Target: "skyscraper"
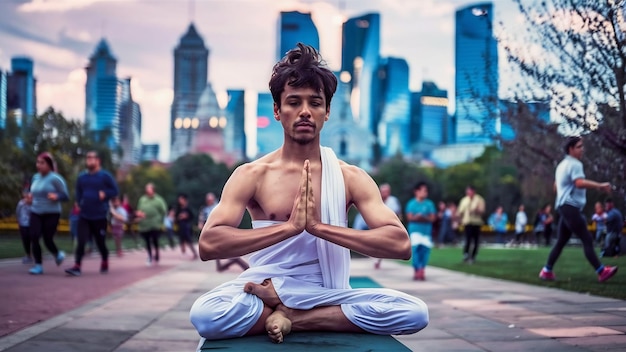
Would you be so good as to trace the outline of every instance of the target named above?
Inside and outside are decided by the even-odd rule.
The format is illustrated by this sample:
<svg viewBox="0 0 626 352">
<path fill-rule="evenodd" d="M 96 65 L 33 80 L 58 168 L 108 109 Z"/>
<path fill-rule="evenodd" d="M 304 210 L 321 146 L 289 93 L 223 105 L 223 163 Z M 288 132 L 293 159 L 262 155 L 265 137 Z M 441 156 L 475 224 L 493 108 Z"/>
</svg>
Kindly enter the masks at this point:
<svg viewBox="0 0 626 352">
<path fill-rule="evenodd" d="M 225 132 L 225 142 L 226 152 L 233 154 L 238 160 L 245 160 L 247 143 L 245 132 L 245 90 L 227 89 L 228 101 L 225 111 L 228 123 Z"/>
<path fill-rule="evenodd" d="M 320 46 L 319 41 L 319 35 L 316 27 L 312 20 L 310 13 L 303 13 L 295 11 L 290 12 L 281 12 L 278 23 L 277 60 L 279 60 L 291 49 L 295 47 L 298 41 L 313 47 L 319 51 Z"/>
<path fill-rule="evenodd" d="M 0 129 L 6 129 L 7 113 L 7 73 L 0 68 Z"/>
<path fill-rule="evenodd" d="M 257 108 L 257 155 L 264 155 L 282 146 L 284 135 L 281 123 L 274 119 L 273 100 L 271 93 L 258 93 Z"/>
<path fill-rule="evenodd" d="M 209 51 L 205 46 L 193 23 L 188 26 L 187 32 L 183 35 L 174 51 L 174 97 L 171 109 L 171 138 L 170 159 L 175 160 L 189 151 L 193 143 L 194 129 L 184 121 L 192 121 L 198 108 L 199 98 L 207 86 L 208 72 L 208 59 Z"/>
<path fill-rule="evenodd" d="M 97 141 L 106 143 L 110 148 L 116 150 L 120 145 L 120 123 L 119 116 L 120 98 L 118 89 L 120 85 L 116 73 L 116 66 L 117 60 L 112 54 L 108 44 L 104 38 L 102 38 L 89 60 L 89 64 L 86 68 L 87 77 L 86 84 L 86 104 L 85 121 L 87 130 L 94 138 Z"/>
<path fill-rule="evenodd" d="M 121 91 L 120 102 L 120 110 L 119 114 L 120 120 L 120 144 L 122 152 L 121 164 L 135 165 L 140 163 L 142 150 L 141 135 L 141 113 L 140 106 L 133 100 L 131 90 L 131 78 L 130 77 L 120 80 Z"/>
<path fill-rule="evenodd" d="M 34 67 L 32 59 L 28 57 L 13 57 L 11 60 L 11 72 L 7 78 L 7 111 L 17 117 L 17 121 L 19 126 L 28 124 L 36 114 L 36 82 L 33 71 Z"/>
<path fill-rule="evenodd" d="M 448 106 L 448 95 L 446 90 L 439 89 L 434 82 L 428 81 L 423 81 L 421 92 L 412 93 L 411 143 L 419 150 L 429 149 L 429 147 L 438 146 L 448 143 L 448 132 L 452 126 L 447 112 Z"/>
<path fill-rule="evenodd" d="M 377 75 L 381 82 L 382 95 L 379 99 L 380 109 L 380 113 L 376 113 L 375 116 L 380 116 L 376 122 L 378 130 L 378 138 L 381 149 L 381 156 L 386 157 L 391 157 L 398 153 L 405 155 L 409 155 L 410 151 L 410 137 L 409 133 L 410 119 L 410 101 L 409 78 L 409 69 L 408 64 L 405 59 L 390 57 L 382 60 Z"/>
<path fill-rule="evenodd" d="M 456 74 L 455 78 L 456 138 L 456 143 L 481 142 L 487 142 L 491 136 L 496 133 L 496 123 L 498 116 L 498 63 L 497 42 L 493 35 L 493 4 L 488 2 L 468 6 L 457 10 L 456 15 L 455 58 Z"/>
<path fill-rule="evenodd" d="M 342 43 L 342 60 L 340 77 L 344 78 L 349 85 L 350 97 L 350 103 L 353 117 L 359 126 L 371 132 L 377 137 L 378 129 L 377 122 L 380 109 L 380 97 L 381 91 L 380 80 L 377 76 L 380 57 L 380 17 L 378 13 L 371 13 L 350 19 L 343 24 Z"/>
</svg>

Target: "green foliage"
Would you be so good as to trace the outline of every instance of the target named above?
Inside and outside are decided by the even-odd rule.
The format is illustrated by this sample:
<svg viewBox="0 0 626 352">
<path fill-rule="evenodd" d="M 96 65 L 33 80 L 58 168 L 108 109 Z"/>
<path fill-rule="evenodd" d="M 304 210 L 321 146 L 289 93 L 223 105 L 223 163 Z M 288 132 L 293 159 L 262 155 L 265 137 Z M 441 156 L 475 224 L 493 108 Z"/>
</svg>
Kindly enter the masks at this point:
<svg viewBox="0 0 626 352">
<path fill-rule="evenodd" d="M 196 217 L 200 208 L 205 205 L 205 197 L 208 192 L 213 192 L 219 200 L 223 187 L 232 171 L 223 163 L 215 163 L 211 156 L 204 154 L 191 154 L 179 157 L 169 169 L 173 181 L 176 186 L 175 189 L 177 193 L 186 193 L 189 198 L 189 204 Z"/>
<path fill-rule="evenodd" d="M 164 166 L 157 164 L 153 164 L 150 162 L 144 162 L 134 167 L 130 171 L 119 184 L 121 193 L 128 196 L 130 204 L 135 208 L 139 199 L 145 192 L 145 188 L 146 184 L 150 183 L 154 184 L 155 192 L 165 199 L 168 205 L 174 204 L 176 196 L 175 186 L 169 171 Z"/>
<path fill-rule="evenodd" d="M 105 146 L 96 143 L 86 134 L 84 124 L 77 121 L 65 119 L 62 113 L 55 111 L 51 106 L 42 114 L 33 118 L 30 125 L 18 127 L 13 116 L 8 116 L 6 128 L 0 135 L 0 147 L 3 151 L 0 155 L 0 178 L 3 191 L 0 197 L 0 211 L 2 215 L 10 214 L 14 211 L 16 203 L 21 197 L 21 190 L 28 187 L 32 177 L 36 172 L 35 163 L 37 155 L 45 151 L 50 152 L 55 159 L 59 172 L 65 179 L 72 199 L 77 175 L 84 167 L 83 158 L 87 150 L 99 150 L 104 168 L 115 174 L 115 170 L 112 160 L 111 154 Z M 69 209 L 71 202 L 67 202 L 63 206 L 66 213 Z"/>
</svg>

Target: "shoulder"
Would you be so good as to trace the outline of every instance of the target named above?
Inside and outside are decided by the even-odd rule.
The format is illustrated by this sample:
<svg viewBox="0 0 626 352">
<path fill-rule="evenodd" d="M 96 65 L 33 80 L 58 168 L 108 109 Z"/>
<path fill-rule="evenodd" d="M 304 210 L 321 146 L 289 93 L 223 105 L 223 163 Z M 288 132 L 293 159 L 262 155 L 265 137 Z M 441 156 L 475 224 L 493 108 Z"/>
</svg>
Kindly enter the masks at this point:
<svg viewBox="0 0 626 352">
<path fill-rule="evenodd" d="M 114 178 L 112 174 L 108 171 L 103 169 L 99 171 L 101 177 L 107 178 L 113 180 L 114 180 Z"/>
<path fill-rule="evenodd" d="M 358 181 L 359 179 L 363 180 L 367 179 L 371 179 L 370 175 L 366 171 L 361 168 L 351 164 L 345 162 L 340 160 L 339 162 L 342 173 L 345 181 Z"/>
<path fill-rule="evenodd" d="M 65 181 L 63 177 L 63 176 L 56 172 L 51 172 L 50 175 L 53 179 L 55 179 L 64 183 Z"/>
</svg>

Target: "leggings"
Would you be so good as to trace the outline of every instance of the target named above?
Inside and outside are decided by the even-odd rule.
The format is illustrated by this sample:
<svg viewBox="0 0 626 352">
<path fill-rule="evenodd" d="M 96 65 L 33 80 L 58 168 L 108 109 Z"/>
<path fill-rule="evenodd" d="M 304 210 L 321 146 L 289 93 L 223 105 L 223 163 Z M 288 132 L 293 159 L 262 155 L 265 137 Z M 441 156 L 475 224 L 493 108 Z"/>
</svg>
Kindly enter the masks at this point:
<svg viewBox="0 0 626 352">
<path fill-rule="evenodd" d="M 578 236 L 582 243 L 585 257 L 595 270 L 599 269 L 602 265 L 597 256 L 594 250 L 593 243 L 593 238 L 587 228 L 587 224 L 581 210 L 571 205 L 562 205 L 558 208 L 559 218 L 557 240 L 549 255 L 546 267 L 552 269 L 559 257 L 563 249 L 570 239 L 573 232 Z"/>
<path fill-rule="evenodd" d="M 159 262 L 159 238 L 161 231 L 159 230 L 149 230 L 151 231 L 141 232 L 141 235 L 145 241 L 146 247 L 150 261 L 155 260 L 153 261 Z M 153 257 L 152 253 L 152 245 L 154 246 L 155 254 Z"/>
<path fill-rule="evenodd" d="M 81 217 L 78 221 L 77 229 L 78 241 L 75 258 L 75 263 L 80 267 L 85 250 L 85 245 L 90 238 L 95 241 L 103 261 L 107 261 L 109 253 L 106 243 L 107 219 L 99 219 L 93 220 L 85 219 Z"/>
<path fill-rule="evenodd" d="M 31 243 L 31 238 L 30 227 L 28 226 L 19 226 L 19 229 L 23 246 L 25 253 L 27 257 L 31 257 L 32 256 Z"/>
<path fill-rule="evenodd" d="M 431 252 L 431 248 L 427 246 L 421 244 L 416 246 L 412 246 L 413 253 L 412 258 L 412 264 L 415 270 L 423 269 L 427 266 L 430 256 Z"/>
<path fill-rule="evenodd" d="M 464 256 L 474 260 L 477 254 L 479 245 L 480 229 L 480 225 L 466 225 L 464 226 L 466 238 L 464 249 Z M 470 256 L 470 247 L 473 242 L 473 248 Z"/>
<path fill-rule="evenodd" d="M 53 238 L 57 230 L 60 214 L 58 213 L 51 213 L 43 214 L 31 213 L 30 222 L 30 228 L 32 252 L 36 264 L 42 264 L 42 252 L 39 239 L 43 237 L 45 246 L 56 259 L 59 251 L 53 240 Z"/>
</svg>

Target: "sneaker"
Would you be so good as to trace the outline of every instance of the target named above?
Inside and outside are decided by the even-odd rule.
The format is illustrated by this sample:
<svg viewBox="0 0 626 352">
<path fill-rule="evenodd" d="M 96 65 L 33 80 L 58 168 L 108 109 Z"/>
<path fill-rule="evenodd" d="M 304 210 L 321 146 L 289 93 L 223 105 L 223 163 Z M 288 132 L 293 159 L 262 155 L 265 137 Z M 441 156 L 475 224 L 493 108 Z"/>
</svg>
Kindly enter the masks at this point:
<svg viewBox="0 0 626 352">
<path fill-rule="evenodd" d="M 41 264 L 35 264 L 29 271 L 29 273 L 33 275 L 39 275 L 43 274 L 43 269 Z"/>
<path fill-rule="evenodd" d="M 32 258 L 27 256 L 26 256 L 22 258 L 22 264 L 32 264 L 33 262 Z"/>
<path fill-rule="evenodd" d="M 60 266 L 64 260 L 65 258 L 65 253 L 63 251 L 59 251 L 55 259 L 57 266 Z"/>
<path fill-rule="evenodd" d="M 102 261 L 101 264 L 100 268 L 100 272 L 101 274 L 105 274 L 108 273 L 108 261 Z"/>
<path fill-rule="evenodd" d="M 543 268 L 539 274 L 539 278 L 542 280 L 549 281 L 554 281 L 557 279 L 552 271 L 547 271 L 544 269 Z"/>
<path fill-rule="evenodd" d="M 604 282 L 606 281 L 616 274 L 618 267 L 616 266 L 605 266 L 602 271 L 598 274 L 598 281 L 600 282 Z"/>
<path fill-rule="evenodd" d="M 152 265 L 152 261 L 151 259 L 147 259 L 146 264 L 147 267 L 151 267 Z"/>
<path fill-rule="evenodd" d="M 81 276 L 81 270 L 79 266 L 75 265 L 74 266 L 70 268 L 65 270 L 66 273 L 72 276 Z"/>
</svg>

